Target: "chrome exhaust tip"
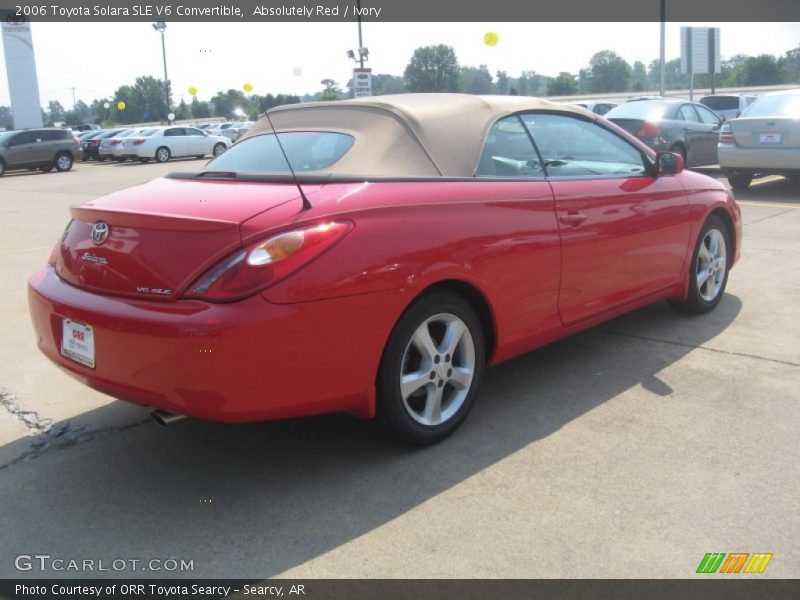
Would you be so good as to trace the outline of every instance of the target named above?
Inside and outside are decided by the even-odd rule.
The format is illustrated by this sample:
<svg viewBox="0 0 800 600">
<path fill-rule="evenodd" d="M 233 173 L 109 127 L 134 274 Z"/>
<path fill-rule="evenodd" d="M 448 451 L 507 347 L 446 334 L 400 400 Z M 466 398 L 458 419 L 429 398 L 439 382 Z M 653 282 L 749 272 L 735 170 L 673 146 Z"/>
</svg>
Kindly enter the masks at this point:
<svg viewBox="0 0 800 600">
<path fill-rule="evenodd" d="M 150 415 L 157 424 L 163 427 L 174 425 L 187 419 L 186 415 L 181 415 L 158 409 L 151 412 Z"/>
</svg>

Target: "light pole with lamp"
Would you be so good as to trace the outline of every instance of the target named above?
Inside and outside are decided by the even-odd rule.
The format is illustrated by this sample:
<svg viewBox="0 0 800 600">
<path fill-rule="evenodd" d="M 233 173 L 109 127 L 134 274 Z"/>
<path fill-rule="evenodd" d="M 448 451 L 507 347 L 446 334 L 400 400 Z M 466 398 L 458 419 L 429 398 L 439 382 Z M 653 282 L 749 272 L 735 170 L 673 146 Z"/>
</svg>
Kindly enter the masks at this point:
<svg viewBox="0 0 800 600">
<path fill-rule="evenodd" d="M 168 77 L 165 44 L 165 36 L 166 22 L 160 21 L 152 24 L 153 29 L 161 34 L 163 66 L 164 70 L 164 83 L 166 102 L 166 109 L 168 114 L 170 112 L 171 101 L 170 94 L 170 83 Z M 169 114 L 168 115 L 167 114 L 169 120 Z"/>
</svg>

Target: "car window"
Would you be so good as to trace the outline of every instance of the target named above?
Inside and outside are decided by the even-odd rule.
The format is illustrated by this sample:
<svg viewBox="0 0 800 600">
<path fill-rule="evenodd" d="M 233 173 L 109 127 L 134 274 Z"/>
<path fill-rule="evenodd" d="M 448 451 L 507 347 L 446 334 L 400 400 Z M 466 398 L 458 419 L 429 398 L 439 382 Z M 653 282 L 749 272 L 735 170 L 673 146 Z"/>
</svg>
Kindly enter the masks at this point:
<svg viewBox="0 0 800 600">
<path fill-rule="evenodd" d="M 306 131 L 308 132 L 290 132 L 280 133 L 280 141 L 294 171 L 310 171 L 324 169 L 339 161 L 351 147 L 354 141 L 353 137 L 343 133 Z M 211 161 L 206 167 L 211 170 L 230 171 L 243 171 L 277 173 L 289 173 L 288 165 L 273 133 L 254 136 L 238 142 L 221 155 Z"/>
<path fill-rule="evenodd" d="M 19 145 L 26 144 L 34 142 L 36 138 L 34 132 L 29 131 L 25 131 L 18 134 L 9 142 L 14 145 Z"/>
<path fill-rule="evenodd" d="M 200 130 L 196 128 L 185 128 L 184 131 L 185 131 L 185 135 L 196 136 L 202 136 L 204 135 L 201 130 Z"/>
<path fill-rule="evenodd" d="M 154 135 L 161 131 L 160 129 L 155 128 L 153 129 L 145 129 L 138 132 L 138 136 L 143 137 L 149 137 Z"/>
<path fill-rule="evenodd" d="M 548 177 L 561 178 L 640 175 L 648 171 L 642 153 L 629 142 L 599 124 L 572 116 L 543 113 L 522 114 L 522 119 L 534 141 L 544 162 Z"/>
<path fill-rule="evenodd" d="M 488 133 L 484 145 L 476 173 L 477 177 L 495 177 L 544 178 L 545 174 L 537 153 L 526 130 L 518 116 L 512 116 L 501 119 L 494 124 Z"/>
<path fill-rule="evenodd" d="M 712 111 L 702 106 L 695 106 L 694 108 L 699 116 L 701 122 L 705 124 L 714 125 L 719 125 L 720 120 Z"/>
<path fill-rule="evenodd" d="M 685 104 L 679 108 L 677 115 L 678 119 L 683 120 L 688 122 L 692 122 L 699 123 L 700 121 L 694 109 L 691 105 Z"/>
<path fill-rule="evenodd" d="M 164 136 L 181 136 L 185 135 L 184 130 L 184 128 L 169 128 L 171 129 L 167 129 L 164 133 Z"/>
<path fill-rule="evenodd" d="M 44 141 L 54 141 L 60 139 L 59 131 L 51 130 L 43 130 L 38 132 L 38 138 Z"/>
</svg>

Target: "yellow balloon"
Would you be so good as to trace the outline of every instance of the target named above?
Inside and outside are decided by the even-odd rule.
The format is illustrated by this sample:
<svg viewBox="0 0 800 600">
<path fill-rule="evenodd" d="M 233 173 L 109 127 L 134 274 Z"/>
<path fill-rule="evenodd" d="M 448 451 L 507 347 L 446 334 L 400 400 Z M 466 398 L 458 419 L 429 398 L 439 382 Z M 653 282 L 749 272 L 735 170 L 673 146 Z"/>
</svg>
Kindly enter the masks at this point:
<svg viewBox="0 0 800 600">
<path fill-rule="evenodd" d="M 486 32 L 483 38 L 484 42 L 487 46 L 496 46 L 499 41 L 499 35 L 495 32 Z"/>
<path fill-rule="evenodd" d="M 250 83 L 245 83 L 243 86 L 244 91 L 248 93 L 252 92 L 253 88 L 253 85 Z"/>
<path fill-rule="evenodd" d="M 121 111 L 125 110 L 126 106 L 126 103 L 123 101 L 119 101 L 117 104 L 117 109 Z"/>
<path fill-rule="evenodd" d="M 192 96 L 196 96 L 198 91 L 196 87 L 192 86 L 191 85 L 188 89 L 189 94 Z"/>
</svg>

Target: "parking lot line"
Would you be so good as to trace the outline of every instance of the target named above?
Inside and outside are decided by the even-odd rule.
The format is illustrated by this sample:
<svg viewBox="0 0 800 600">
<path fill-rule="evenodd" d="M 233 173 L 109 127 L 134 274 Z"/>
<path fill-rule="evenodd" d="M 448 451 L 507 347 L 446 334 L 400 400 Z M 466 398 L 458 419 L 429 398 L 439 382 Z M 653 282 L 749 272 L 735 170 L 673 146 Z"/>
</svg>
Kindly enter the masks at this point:
<svg viewBox="0 0 800 600">
<path fill-rule="evenodd" d="M 749 201 L 743 201 L 737 200 L 737 204 L 742 205 L 764 207 L 782 208 L 789 209 L 800 209 L 800 204 L 776 203 L 771 202 Z"/>
</svg>

